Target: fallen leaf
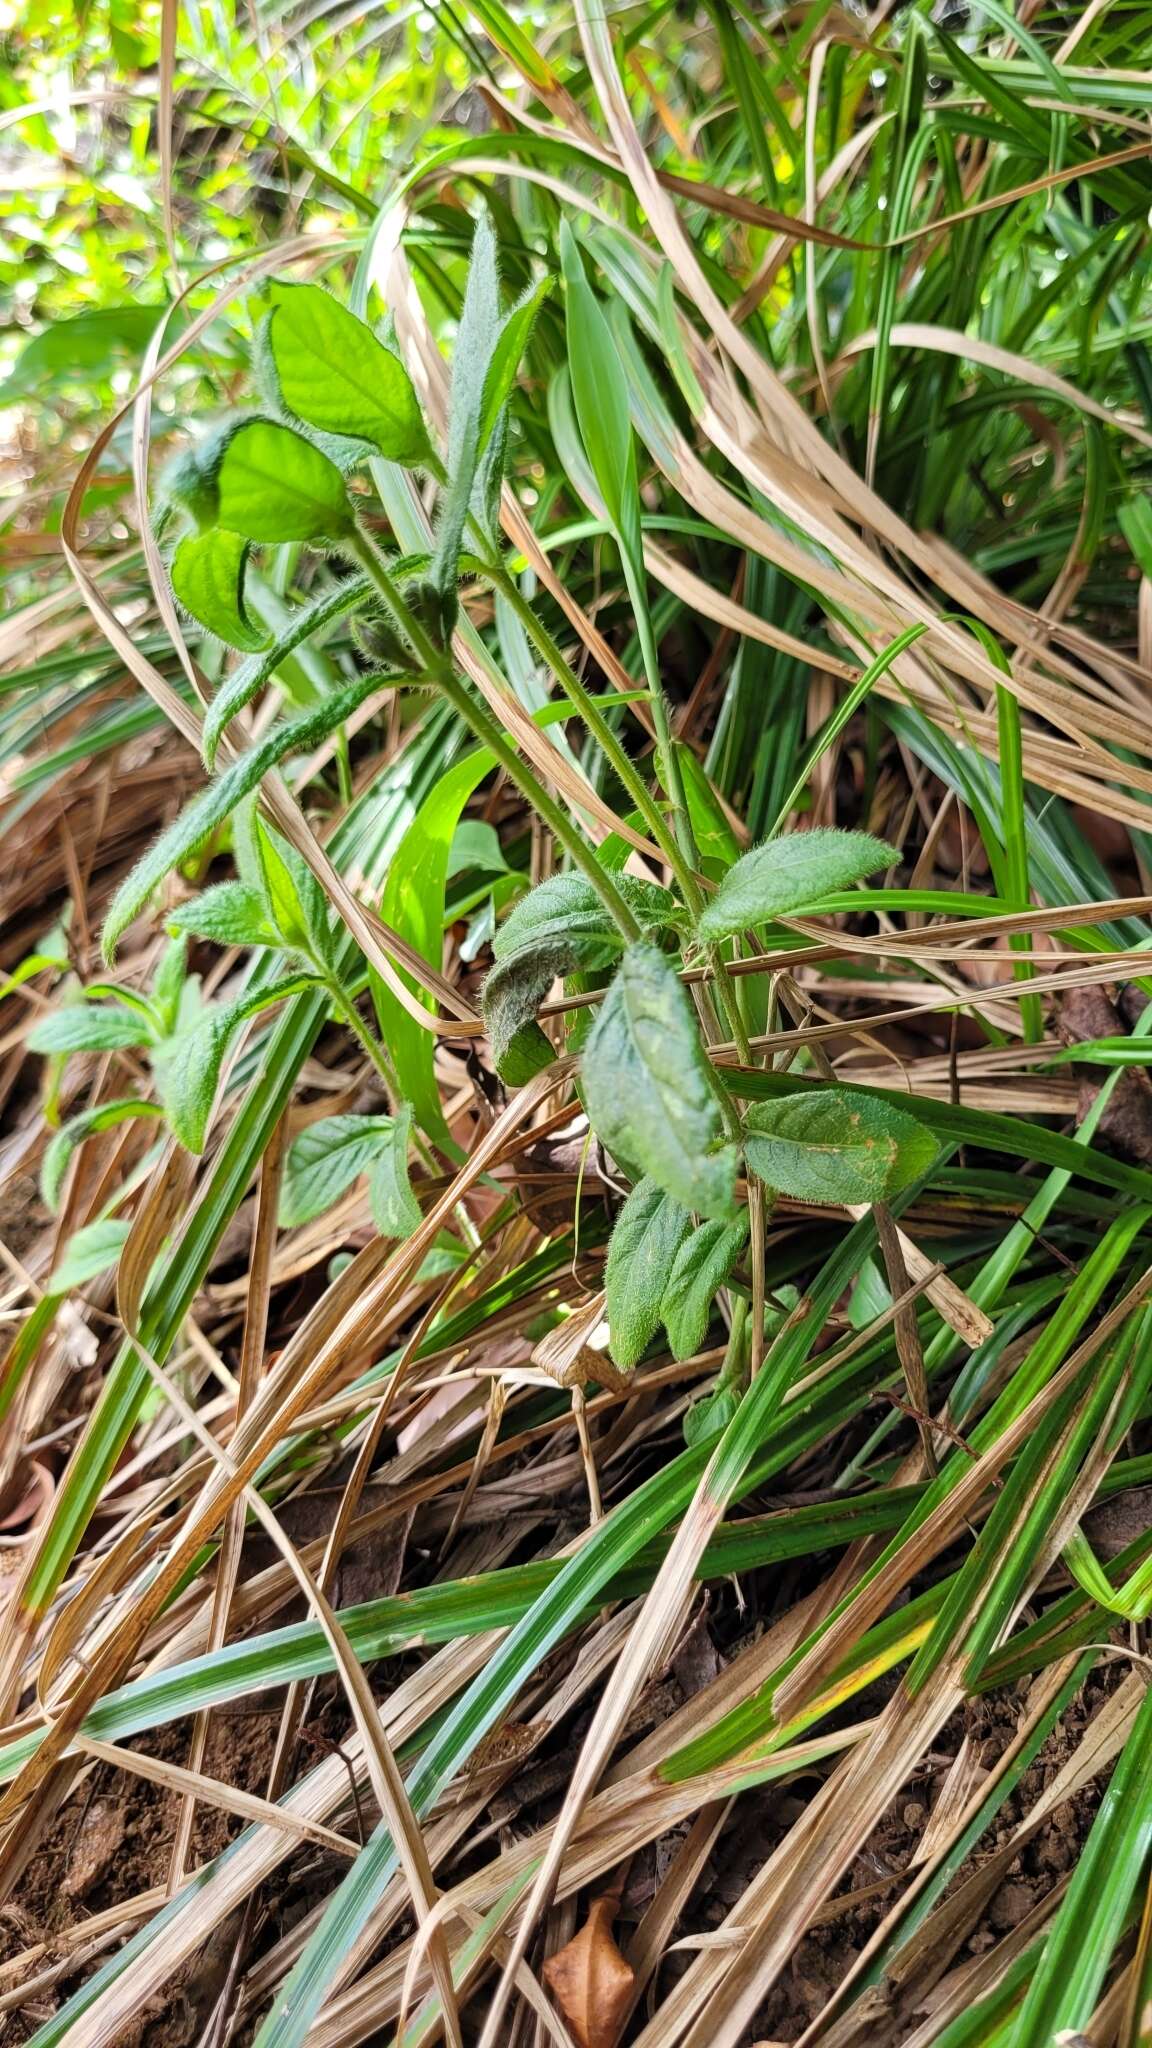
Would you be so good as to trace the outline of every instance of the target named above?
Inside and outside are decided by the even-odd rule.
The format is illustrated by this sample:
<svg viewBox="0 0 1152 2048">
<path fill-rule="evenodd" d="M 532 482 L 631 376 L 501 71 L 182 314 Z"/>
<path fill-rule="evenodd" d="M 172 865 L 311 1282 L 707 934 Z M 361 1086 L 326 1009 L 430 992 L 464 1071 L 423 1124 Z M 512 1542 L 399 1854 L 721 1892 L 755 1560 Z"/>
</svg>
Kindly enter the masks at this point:
<svg viewBox="0 0 1152 2048">
<path fill-rule="evenodd" d="M 592 1901 L 584 1927 L 566 1946 L 544 1964 L 543 1975 L 545 1984 L 570 2029 L 578 2048 L 615 2048 L 631 2007 L 635 1973 L 620 1952 L 611 1930 L 619 1904 L 619 1894 L 612 1891 Z"/>
</svg>

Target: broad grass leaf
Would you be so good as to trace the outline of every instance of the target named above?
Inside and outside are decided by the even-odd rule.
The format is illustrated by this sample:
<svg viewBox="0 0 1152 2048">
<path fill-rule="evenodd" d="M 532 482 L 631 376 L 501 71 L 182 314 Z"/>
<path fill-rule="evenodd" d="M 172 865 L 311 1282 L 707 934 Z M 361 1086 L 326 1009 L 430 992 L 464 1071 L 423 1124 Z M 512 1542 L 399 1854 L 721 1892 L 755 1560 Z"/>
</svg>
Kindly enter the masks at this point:
<svg viewBox="0 0 1152 2048">
<path fill-rule="evenodd" d="M 690 1003 L 670 961 L 648 942 L 637 942 L 627 950 L 587 1040 L 582 1065 L 585 1100 L 593 1127 L 610 1154 L 631 1161 L 684 1206 L 707 1216 L 728 1216 L 732 1212 L 736 1163 L 735 1149 L 724 1141 L 721 1114 Z"/>
<path fill-rule="evenodd" d="M 867 834 L 827 828 L 818 828 L 767 842 L 743 855 L 730 869 L 700 915 L 697 929 L 702 940 L 717 941 L 819 902 L 821 898 L 900 859 L 899 851 Z"/>
<path fill-rule="evenodd" d="M 252 540 L 267 542 L 318 542 L 339 540 L 353 529 L 354 521 L 342 473 L 326 454 L 290 427 L 257 417 L 231 432 L 222 450 L 215 473 L 218 524 Z"/>
<path fill-rule="evenodd" d="M 642 566 L 640 508 L 634 443 L 626 377 L 612 333 L 586 277 L 577 245 L 567 221 L 561 225 L 560 246 L 566 289 L 567 349 L 573 399 L 581 439 L 609 520 L 621 546 L 633 563 Z"/>
<path fill-rule="evenodd" d="M 930 1169 L 940 1150 L 933 1133 L 912 1116 L 887 1103 L 834 1088 L 753 1105 L 747 1116 L 745 1150 L 748 1162 L 769 1187 L 796 1200 L 814 1203 L 855 1204 L 879 1201 L 915 1181 Z"/>
<path fill-rule="evenodd" d="M 605 1277 L 611 1356 L 622 1370 L 631 1370 L 643 1355 L 662 1319 L 662 1307 L 669 1273 L 692 1230 L 691 1214 L 647 1177 L 633 1188 L 616 1218 L 608 1250 Z"/>
<path fill-rule="evenodd" d="M 728 1277 L 749 1233 L 746 1214 L 730 1225 L 716 1218 L 703 1223 L 682 1243 L 666 1276 L 661 1311 L 673 1356 L 678 1360 L 690 1359 L 703 1345 L 714 1295 Z"/>
<path fill-rule="evenodd" d="M 287 1154 L 278 1218 L 281 1228 L 297 1227 L 326 1212 L 355 1181 L 368 1171 L 391 1136 L 393 1125 L 391 1117 L 347 1114 L 324 1118 L 307 1127 L 292 1143 Z"/>
<path fill-rule="evenodd" d="M 244 581 L 250 543 L 244 536 L 221 527 L 211 527 L 203 532 L 185 535 L 178 544 L 169 571 L 176 598 L 187 613 L 217 639 L 238 650 L 252 652 L 268 646 L 267 631 L 250 618 L 244 603 Z"/>
<path fill-rule="evenodd" d="M 363 321 L 319 285 L 278 282 L 271 287 L 272 310 L 265 325 L 263 344 L 275 380 L 276 394 L 288 412 L 319 431 L 368 441 L 383 457 L 410 468 L 425 464 L 431 451 L 426 427 L 408 371 Z"/>
</svg>

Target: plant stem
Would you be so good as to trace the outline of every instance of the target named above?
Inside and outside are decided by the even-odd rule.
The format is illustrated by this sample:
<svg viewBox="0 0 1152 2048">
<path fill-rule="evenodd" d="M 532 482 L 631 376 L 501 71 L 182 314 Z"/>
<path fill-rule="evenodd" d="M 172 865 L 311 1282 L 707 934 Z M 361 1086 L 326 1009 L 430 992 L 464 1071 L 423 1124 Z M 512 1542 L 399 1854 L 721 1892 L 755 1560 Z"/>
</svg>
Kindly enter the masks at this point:
<svg viewBox="0 0 1152 2048">
<path fill-rule="evenodd" d="M 692 883 L 674 833 L 670 831 L 662 812 L 642 776 L 597 703 L 595 695 L 587 689 L 502 562 L 494 558 L 486 563 L 492 582 L 509 601 L 541 655 L 563 686 L 565 691 L 627 791 L 678 882 L 687 902 Z"/>
<path fill-rule="evenodd" d="M 359 531 L 353 544 L 355 552 L 426 669 L 426 680 L 440 690 L 466 725 L 494 757 L 593 886 L 625 940 L 631 943 L 641 936 L 641 929 L 622 893 L 571 820 L 502 731 L 488 707 L 472 695 L 452 665 L 450 656 L 438 648 L 406 602 L 370 539 Z"/>
</svg>

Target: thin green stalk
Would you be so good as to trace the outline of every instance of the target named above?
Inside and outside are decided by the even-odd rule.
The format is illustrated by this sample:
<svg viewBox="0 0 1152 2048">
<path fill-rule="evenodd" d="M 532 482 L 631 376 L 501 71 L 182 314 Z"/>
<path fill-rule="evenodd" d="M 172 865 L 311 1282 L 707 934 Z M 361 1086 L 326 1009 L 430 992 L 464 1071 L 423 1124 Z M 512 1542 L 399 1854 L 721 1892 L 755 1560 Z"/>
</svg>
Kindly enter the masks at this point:
<svg viewBox="0 0 1152 2048">
<path fill-rule="evenodd" d="M 440 690 L 465 725 L 492 754 L 582 872 L 587 876 L 627 943 L 640 938 L 641 928 L 612 878 L 568 816 L 510 742 L 486 706 L 469 692 L 445 653 L 438 648 L 406 602 L 384 562 L 367 536 L 358 530 L 352 548 L 421 661 L 428 681 Z"/>
<path fill-rule="evenodd" d="M 595 695 L 587 689 L 502 562 L 493 558 L 487 565 L 491 579 L 510 603 L 542 656 L 556 676 L 633 801 L 687 899 L 692 883 L 677 840 L 639 770 L 597 704 Z"/>
</svg>

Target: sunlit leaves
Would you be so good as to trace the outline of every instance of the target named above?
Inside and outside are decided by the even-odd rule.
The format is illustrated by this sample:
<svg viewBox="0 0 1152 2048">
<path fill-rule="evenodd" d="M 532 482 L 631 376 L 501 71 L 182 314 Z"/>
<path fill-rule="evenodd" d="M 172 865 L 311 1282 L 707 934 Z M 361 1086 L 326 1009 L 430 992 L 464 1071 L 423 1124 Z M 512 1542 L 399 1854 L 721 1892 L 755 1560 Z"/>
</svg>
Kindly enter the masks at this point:
<svg viewBox="0 0 1152 2048">
<path fill-rule="evenodd" d="M 898 850 L 864 833 L 818 828 L 771 841 L 744 854 L 728 871 L 698 919 L 698 936 L 708 941 L 720 940 L 770 920 L 793 913 L 899 859 Z"/>
<path fill-rule="evenodd" d="M 185 534 L 175 550 L 170 572 L 174 593 L 186 612 L 209 632 L 228 645 L 242 651 L 256 651 L 267 644 L 268 634 L 250 618 L 244 603 L 244 580 L 249 544 L 243 536 L 220 527 L 211 527 L 206 532 Z"/>
<path fill-rule="evenodd" d="M 428 436 L 408 371 L 361 320 L 319 285 L 279 282 L 271 288 L 272 306 L 262 341 L 278 398 L 288 413 L 319 431 L 365 440 L 386 458 L 406 466 L 422 466 L 429 454 Z"/>
</svg>

